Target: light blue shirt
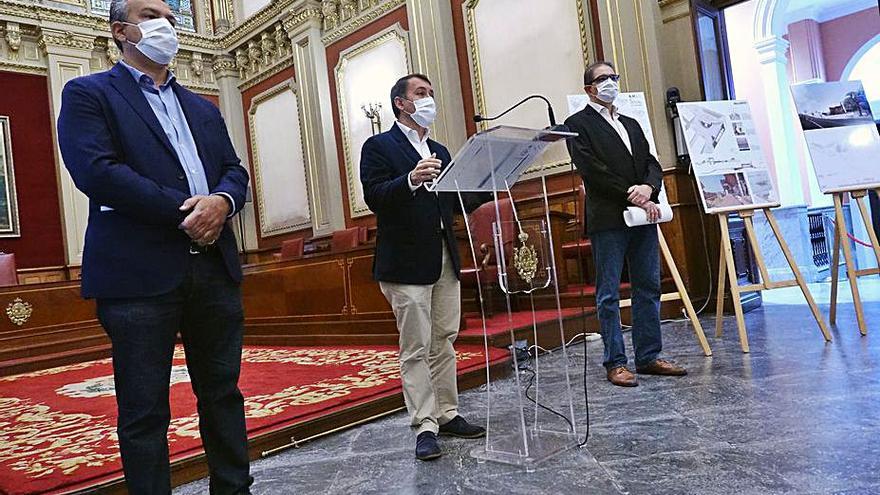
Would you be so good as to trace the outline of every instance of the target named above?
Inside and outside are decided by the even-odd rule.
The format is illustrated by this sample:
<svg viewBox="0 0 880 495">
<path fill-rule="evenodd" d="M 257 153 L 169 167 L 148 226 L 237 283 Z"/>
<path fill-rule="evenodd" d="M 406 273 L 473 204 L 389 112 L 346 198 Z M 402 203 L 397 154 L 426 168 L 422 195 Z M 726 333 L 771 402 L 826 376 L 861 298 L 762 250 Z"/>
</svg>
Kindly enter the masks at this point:
<svg viewBox="0 0 880 495">
<path fill-rule="evenodd" d="M 192 195 L 210 195 L 210 191 L 202 162 L 199 156 L 197 147 L 184 113 L 172 86 L 175 79 L 174 75 L 170 70 L 165 83 L 156 88 L 154 80 L 148 75 L 122 61 L 122 65 L 127 69 L 138 84 L 176 153 L 180 161 Z M 230 195 L 222 192 L 217 192 L 229 200 L 231 213 L 235 211 L 234 201 Z"/>
</svg>

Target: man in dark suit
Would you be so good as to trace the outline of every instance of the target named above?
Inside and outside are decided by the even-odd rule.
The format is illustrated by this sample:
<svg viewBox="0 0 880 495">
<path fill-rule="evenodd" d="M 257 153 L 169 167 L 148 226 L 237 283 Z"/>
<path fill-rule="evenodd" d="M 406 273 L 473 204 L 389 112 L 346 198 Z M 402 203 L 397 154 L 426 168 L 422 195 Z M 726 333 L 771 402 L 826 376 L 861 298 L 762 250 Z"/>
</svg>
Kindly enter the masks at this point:
<svg viewBox="0 0 880 495">
<path fill-rule="evenodd" d="M 244 204 L 249 175 L 236 156 L 220 113 L 214 105 L 180 86 L 167 66 L 178 50 L 173 13 L 162 0 L 113 0 L 110 11 L 111 35 L 124 54 L 121 62 L 108 71 L 74 79 L 64 87 L 57 132 L 63 159 L 77 187 L 90 198 L 89 217 L 83 256 L 82 296 L 96 299 L 98 318 L 111 340 L 118 415 L 118 438 L 128 491 L 133 494 L 170 494 L 170 476 L 167 435 L 170 418 L 169 383 L 177 333 L 182 337 L 191 384 L 198 400 L 199 426 L 209 465 L 211 493 L 247 494 L 251 483 L 242 395 L 238 388 L 243 332 L 243 312 L 239 285 L 242 275 L 234 236 L 226 221 Z"/>
<path fill-rule="evenodd" d="M 397 120 L 388 131 L 372 137 L 363 144 L 360 168 L 365 200 L 376 216 L 378 230 L 373 273 L 394 312 L 399 332 L 401 375 L 405 401 L 413 427 L 417 428 L 416 457 L 421 460 L 437 459 L 441 454 L 437 433 L 467 438 L 477 438 L 485 435 L 485 429 L 470 424 L 458 414 L 455 352 L 453 347 L 460 325 L 460 263 L 453 231 L 453 211 L 460 210 L 457 196 L 449 193 L 435 194 L 422 187 L 424 183 L 433 180 L 451 160 L 448 149 L 428 137 L 428 128 L 433 122 L 436 112 L 431 83 L 424 75 L 412 74 L 399 79 L 391 91 L 391 104 Z"/>
<path fill-rule="evenodd" d="M 686 370 L 659 357 L 662 347 L 660 324 L 660 271 L 657 226 L 626 227 L 622 214 L 627 207 L 634 205 L 644 209 L 650 221 L 656 222 L 661 214 L 657 202 L 662 182 L 662 171 L 659 163 L 651 153 L 643 131 L 637 121 L 619 114 L 613 103 L 619 91 L 618 76 L 609 62 L 597 62 L 587 67 L 584 77 L 585 90 L 591 99 L 585 109 L 569 117 L 565 123 L 578 137 L 568 140 L 569 153 L 583 180 L 586 193 L 585 212 L 585 232 L 590 236 L 597 275 L 596 294 L 601 331 L 605 347 L 603 363 L 606 368 L 608 381 L 620 386 L 634 386 L 638 384 L 636 377 L 627 367 L 627 360 L 621 329 L 619 309 L 619 289 L 624 261 L 628 263 L 632 294 L 633 342 L 637 374 L 684 375 Z"/>
</svg>

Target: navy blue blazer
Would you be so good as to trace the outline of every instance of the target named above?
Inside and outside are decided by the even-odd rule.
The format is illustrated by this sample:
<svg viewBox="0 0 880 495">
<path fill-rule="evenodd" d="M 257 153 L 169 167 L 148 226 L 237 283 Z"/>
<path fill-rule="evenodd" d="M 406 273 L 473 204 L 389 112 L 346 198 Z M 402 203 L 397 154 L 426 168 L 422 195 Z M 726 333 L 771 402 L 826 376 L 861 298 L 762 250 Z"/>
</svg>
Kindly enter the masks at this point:
<svg viewBox="0 0 880 495">
<path fill-rule="evenodd" d="M 453 212 L 461 210 L 457 195 L 452 193 L 431 193 L 421 186 L 414 192 L 410 190 L 408 175 L 422 158 L 397 125 L 393 124 L 389 131 L 370 137 L 362 147 L 360 173 L 366 203 L 376 215 L 377 235 L 373 271 L 374 278 L 378 281 L 409 284 L 433 284 L 439 279 L 442 268 L 442 247 L 445 242 L 458 276 L 461 269 L 456 239 L 453 230 Z M 451 162 L 451 157 L 446 147 L 429 138 L 428 147 L 441 160 L 443 169 Z M 468 194 L 465 207 L 469 211 L 483 200 Z M 441 217 L 445 229 L 440 228 Z"/>
<path fill-rule="evenodd" d="M 190 238 L 178 227 L 187 214 L 178 209 L 191 194 L 181 163 L 153 111 L 135 80 L 125 68 L 118 64 L 108 71 L 73 79 L 64 86 L 57 131 L 61 154 L 75 184 L 90 200 L 82 270 L 82 295 L 87 298 L 145 297 L 167 293 L 180 285 L 194 255 L 189 254 Z M 174 82 L 173 87 L 192 132 L 211 192 L 225 192 L 232 197 L 238 210 L 244 205 L 249 174 L 240 164 L 219 111 L 213 104 Z M 234 234 L 227 223 L 215 245 L 220 250 L 230 277 L 239 283 L 242 275 Z"/>
</svg>

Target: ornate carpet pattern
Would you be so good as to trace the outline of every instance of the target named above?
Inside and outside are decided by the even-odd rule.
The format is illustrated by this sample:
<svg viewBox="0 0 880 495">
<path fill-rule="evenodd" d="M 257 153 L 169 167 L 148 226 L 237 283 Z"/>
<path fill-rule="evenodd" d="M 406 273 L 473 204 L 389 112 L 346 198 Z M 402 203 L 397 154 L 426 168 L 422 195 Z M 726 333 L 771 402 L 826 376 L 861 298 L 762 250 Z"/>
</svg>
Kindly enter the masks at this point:
<svg viewBox="0 0 880 495">
<path fill-rule="evenodd" d="M 0 494 L 60 493 L 121 476 L 121 466 L 116 437 L 116 412 L 111 359 L 93 361 L 0 378 Z M 244 348 L 240 386 L 244 397 L 249 438 L 358 404 L 371 399 L 400 391 L 399 370 L 396 346 L 365 347 L 248 347 Z M 171 380 L 171 421 L 168 438 L 172 461 L 201 453 L 195 398 L 191 390 L 182 347 L 175 351 Z M 459 373 L 486 366 L 482 348 L 462 346 L 458 351 Z"/>
</svg>

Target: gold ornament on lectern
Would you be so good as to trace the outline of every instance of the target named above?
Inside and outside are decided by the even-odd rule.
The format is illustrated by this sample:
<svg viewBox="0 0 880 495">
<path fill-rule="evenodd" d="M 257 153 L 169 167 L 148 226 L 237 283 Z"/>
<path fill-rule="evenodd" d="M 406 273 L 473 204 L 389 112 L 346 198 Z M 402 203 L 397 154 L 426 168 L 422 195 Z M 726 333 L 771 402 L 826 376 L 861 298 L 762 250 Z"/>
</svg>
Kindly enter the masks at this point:
<svg viewBox="0 0 880 495">
<path fill-rule="evenodd" d="M 16 325 L 21 326 L 28 321 L 33 311 L 33 307 L 30 303 L 24 302 L 19 298 L 17 297 L 6 307 L 6 313 L 10 320 Z"/>
<path fill-rule="evenodd" d="M 514 265 L 520 278 L 524 280 L 526 284 L 531 284 L 536 274 L 538 261 L 537 252 L 533 246 L 526 245 L 526 241 L 530 238 L 527 233 L 520 231 L 518 238 L 522 245 L 518 248 L 514 248 Z"/>
</svg>

